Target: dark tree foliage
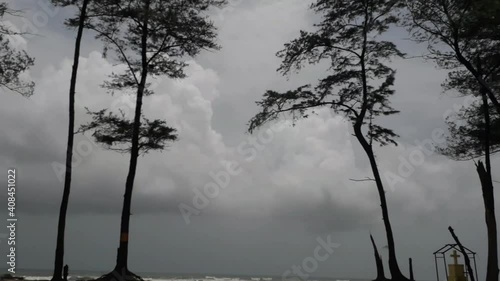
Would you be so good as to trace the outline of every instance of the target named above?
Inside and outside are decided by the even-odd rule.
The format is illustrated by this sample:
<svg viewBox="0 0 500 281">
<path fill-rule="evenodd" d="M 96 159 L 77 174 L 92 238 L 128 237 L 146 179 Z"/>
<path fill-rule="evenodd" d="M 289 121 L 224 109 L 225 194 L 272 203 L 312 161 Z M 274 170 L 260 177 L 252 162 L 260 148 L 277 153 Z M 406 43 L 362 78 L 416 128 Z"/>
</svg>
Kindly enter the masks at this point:
<svg viewBox="0 0 500 281">
<path fill-rule="evenodd" d="M 453 159 L 460 160 L 469 160 L 479 158 L 484 158 L 484 163 L 480 160 L 476 165 L 481 185 L 484 204 L 488 239 L 488 255 L 486 281 L 498 281 L 499 270 L 498 266 L 497 231 L 494 198 L 491 162 L 491 155 L 500 150 L 500 114 L 495 106 L 490 105 L 486 88 L 482 86 L 470 71 L 461 69 L 450 72 L 448 81 L 444 84 L 447 90 L 457 90 L 461 95 L 478 97 L 479 101 L 462 108 L 456 116 L 448 117 L 447 122 L 449 126 L 449 134 L 446 147 L 440 149 L 442 153 Z M 493 50 L 489 53 L 478 54 L 474 62 L 479 76 L 486 83 L 498 94 L 500 87 L 497 68 L 498 60 Z M 479 34 L 486 31 L 478 29 Z"/>
<path fill-rule="evenodd" d="M 395 114 L 399 112 L 391 107 L 389 99 L 394 93 L 393 86 L 395 78 L 395 70 L 388 66 L 387 62 L 394 57 L 402 57 L 403 55 L 392 42 L 381 40 L 379 36 L 388 30 L 390 26 L 398 22 L 397 12 L 402 5 L 400 1 L 382 0 L 341 0 L 337 1 L 317 0 L 310 8 L 322 16 L 322 21 L 314 26 L 318 29 L 313 32 L 301 31 L 299 38 L 285 44 L 285 49 L 276 54 L 283 60 L 278 71 L 285 75 L 300 69 L 306 64 L 315 64 L 327 60 L 330 64 L 327 77 L 321 79 L 315 87 L 307 85 L 282 93 L 270 90 L 265 93 L 263 100 L 257 102 L 262 111 L 249 121 L 249 131 L 251 132 L 271 121 L 278 119 L 284 114 L 290 115 L 294 120 L 307 117 L 317 107 L 325 107 L 345 116 L 351 123 L 354 129 L 354 133 L 369 158 L 381 202 L 382 211 L 389 249 L 389 266 L 393 280 L 407 280 L 400 271 L 397 261 L 393 235 L 388 213 L 384 187 L 378 169 L 372 143 L 381 145 L 396 144 L 394 140 L 397 135 L 391 130 L 376 123 L 376 117 Z"/>
<path fill-rule="evenodd" d="M 462 108 L 455 116 L 451 116 L 447 118 L 447 123 L 449 127 L 449 133 L 447 139 L 446 147 L 439 149 L 441 153 L 455 160 L 471 160 L 485 156 L 484 141 L 486 137 L 486 131 L 484 119 L 482 102 L 477 102 L 469 107 Z M 490 149 L 492 154 L 500 151 L 500 117 L 496 112 L 493 106 L 489 105 L 489 110 L 491 118 Z"/>
<path fill-rule="evenodd" d="M 133 133 L 134 123 L 126 118 L 125 114 L 115 114 L 106 110 L 102 110 L 97 112 L 88 112 L 92 117 L 92 122 L 81 126 L 79 132 L 93 131 L 92 136 L 100 143 L 106 146 L 107 149 L 123 153 L 130 153 L 132 148 L 131 146 Z M 176 129 L 167 126 L 165 121 L 156 119 L 152 121 L 143 116 L 139 133 L 139 152 L 145 154 L 152 150 L 164 150 L 167 146 L 168 142 L 177 141 Z"/>
<path fill-rule="evenodd" d="M 443 154 L 455 160 L 471 160 L 476 158 L 485 156 L 485 140 L 488 138 L 490 152 L 495 154 L 500 148 L 500 116 L 497 112 L 494 106 L 488 104 L 489 123 L 490 128 L 486 128 L 484 103 L 482 95 L 485 91 L 470 72 L 466 70 L 455 70 L 449 73 L 449 78 L 443 85 L 447 91 L 453 90 L 458 92 L 460 96 L 472 96 L 479 99 L 472 104 L 464 107 L 455 115 L 447 117 L 446 122 L 449 127 L 449 134 L 447 138 L 446 146 L 438 150 Z M 492 86 L 496 92 L 500 88 L 500 83 L 491 76 L 483 76 L 485 80 Z M 486 63 L 481 63 L 480 66 Z"/>
<path fill-rule="evenodd" d="M 419 42 L 428 43 L 429 54 L 427 57 L 435 60 L 439 66 L 445 69 L 454 70 L 453 73 L 466 71 L 483 87 L 488 97 L 495 107 L 496 111 L 500 114 L 500 105 L 498 101 L 500 94 L 490 82 L 498 79 L 500 68 L 500 21 L 497 14 L 500 9 L 499 1 L 494 0 L 417 0 L 413 1 L 406 1 L 409 12 L 406 23 L 411 32 L 412 38 Z"/>
<path fill-rule="evenodd" d="M 466 22 L 465 29 L 466 27 L 466 37 L 473 37 L 479 39 L 500 40 L 500 17 L 497 16 L 500 14 L 500 2 L 497 0 L 478 0 L 467 2 L 470 6 L 467 17 L 465 18 Z"/>
<path fill-rule="evenodd" d="M 142 107 L 144 97 L 153 94 L 147 77 L 164 76 L 172 78 L 185 78 L 186 58 L 196 56 L 201 50 L 216 50 L 220 48 L 215 42 L 217 30 L 208 17 L 208 12 L 211 7 L 224 5 L 226 0 L 105 0 L 92 2 L 89 9 L 91 16 L 86 24 L 87 28 L 96 32 L 96 37 L 105 43 L 104 54 L 112 53 L 116 61 L 127 66 L 125 72 L 112 74 L 110 78 L 103 86 L 112 93 L 118 91 L 136 95 L 135 113 L 131 122 L 114 113 L 97 112 L 93 114 L 93 122 L 83 129 L 93 129 L 97 140 L 117 149 L 130 152 L 130 164 L 125 189 L 116 266 L 112 272 L 101 277 L 104 280 L 113 280 L 118 276 L 123 279 L 141 279 L 128 270 L 128 251 L 131 203 L 138 158 L 141 151 L 164 149 L 166 142 L 175 140 L 174 129 L 166 126 L 165 122 L 157 120 L 151 121 L 143 118 Z M 127 141 L 131 142 L 129 148 L 125 145 Z"/>
<path fill-rule="evenodd" d="M 113 91 L 136 91 L 141 82 L 141 75 L 143 71 L 150 76 L 161 75 L 166 75 L 172 78 L 185 78 L 184 69 L 186 64 L 182 59 L 186 57 L 194 57 L 202 50 L 216 50 L 220 48 L 214 41 L 216 34 L 216 29 L 212 22 L 208 20 L 205 14 L 210 7 L 223 5 L 226 0 L 176 0 L 170 1 L 148 0 L 107 0 L 97 2 L 92 5 L 92 12 L 93 16 L 87 27 L 97 32 L 97 38 L 102 40 L 105 44 L 105 55 L 110 51 L 115 52 L 117 61 L 128 66 L 127 72 L 119 74 L 113 74 L 110 81 L 105 83 L 105 87 Z M 144 91 L 145 96 L 151 94 L 146 85 Z"/>
<path fill-rule="evenodd" d="M 374 117 L 399 113 L 390 106 L 389 97 L 394 94 L 393 89 L 395 70 L 385 64 L 388 58 L 403 55 L 392 42 L 375 40 L 376 36 L 386 31 L 392 23 L 397 22 L 397 18 L 389 13 L 398 1 L 336 1 L 336 5 L 328 1 L 319 1 L 311 7 L 317 12 L 324 14 L 324 21 L 320 24 L 315 25 L 319 30 L 315 32 L 301 31 L 300 37 L 285 45 L 285 49 L 276 54 L 284 61 L 278 70 L 285 75 L 294 70 L 300 70 L 304 63 L 315 64 L 325 59 L 331 60 L 330 75 L 320 80 L 314 89 L 309 84 L 284 93 L 269 90 L 265 94 L 263 100 L 257 103 L 263 110 L 250 121 L 250 132 L 268 122 L 279 118 L 281 112 L 291 112 L 294 119 L 307 117 L 312 107 L 327 106 L 345 116 L 355 125 L 368 125 L 366 136 L 371 143 L 375 141 L 382 145 L 395 144 L 394 139 L 397 135 L 390 129 L 379 126 L 373 122 Z M 365 25 L 365 9 L 362 2 L 367 2 L 366 19 Z"/>
<path fill-rule="evenodd" d="M 22 35 L 22 33 L 14 30 L 4 22 L 5 15 L 18 16 L 22 15 L 17 11 L 9 9 L 6 3 L 0 3 L 0 87 L 20 94 L 26 97 L 33 95 L 34 91 L 35 83 L 31 81 L 26 81 L 20 77 L 21 75 L 34 65 L 34 59 L 28 55 L 26 51 L 22 50 L 17 50 L 9 37 Z"/>
<path fill-rule="evenodd" d="M 455 120 L 449 119 L 450 129 L 450 136 L 448 146 L 441 151 L 455 159 L 473 158 L 484 155 L 486 168 L 481 161 L 477 164 L 477 169 L 481 182 L 485 207 L 485 214 L 488 236 L 488 260 L 486 281 L 498 281 L 498 255 L 496 221 L 494 209 L 494 198 L 491 169 L 490 154 L 498 150 L 498 141 L 500 106 L 498 99 L 500 95 L 498 82 L 500 67 L 500 27 L 500 20 L 498 16 L 500 9 L 500 3 L 496 0 L 415 0 L 406 2 L 409 10 L 407 23 L 415 40 L 428 43 L 430 53 L 429 57 L 436 60 L 439 66 L 445 69 L 451 70 L 446 87 L 456 89 L 464 95 L 481 96 L 481 103 L 468 108 L 463 109 Z M 497 114 L 492 114 L 488 99 L 490 100 Z"/>
<path fill-rule="evenodd" d="M 475 90 L 480 96 L 481 100 L 467 107 L 463 107 L 457 115 L 448 118 L 449 132 L 446 147 L 440 148 L 440 152 L 455 160 L 468 160 L 480 158 L 484 158 L 484 164 L 481 160 L 476 164 L 481 186 L 485 209 L 485 218 L 487 227 L 488 241 L 488 256 L 486 281 L 498 281 L 498 275 L 499 271 L 498 266 L 497 233 L 494 198 L 492 174 L 491 161 L 491 155 L 500 150 L 500 116 L 495 109 L 489 104 L 485 89 L 480 86 L 477 82 L 468 75 L 452 77 L 447 86 L 450 87 L 454 86 L 463 94 L 473 95 Z"/>
<path fill-rule="evenodd" d="M 73 151 L 74 143 L 75 111 L 75 101 L 77 78 L 81 44 L 87 13 L 87 8 L 90 0 L 73 1 L 63 0 L 52 0 L 52 4 L 63 6 L 75 5 L 80 8 L 77 19 L 77 33 L 76 37 L 72 70 L 69 93 L 69 118 L 67 144 L 66 155 L 66 169 L 65 173 L 64 186 L 59 215 L 56 247 L 53 276 L 51 281 L 59 281 L 65 279 L 63 275 L 64 255 L 65 230 L 67 209 L 68 207 L 71 188 Z"/>
</svg>

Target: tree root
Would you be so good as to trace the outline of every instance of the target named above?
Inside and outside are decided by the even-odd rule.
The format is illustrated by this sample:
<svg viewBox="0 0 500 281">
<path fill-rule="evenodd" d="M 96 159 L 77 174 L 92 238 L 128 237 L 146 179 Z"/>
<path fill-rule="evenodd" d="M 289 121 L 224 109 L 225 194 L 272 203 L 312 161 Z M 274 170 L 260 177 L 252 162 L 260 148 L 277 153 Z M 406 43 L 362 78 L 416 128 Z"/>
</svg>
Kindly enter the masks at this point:
<svg viewBox="0 0 500 281">
<path fill-rule="evenodd" d="M 123 268 L 122 270 L 116 269 L 111 272 L 104 275 L 96 279 L 95 281 L 145 281 L 141 277 L 132 272 L 127 269 Z"/>
</svg>

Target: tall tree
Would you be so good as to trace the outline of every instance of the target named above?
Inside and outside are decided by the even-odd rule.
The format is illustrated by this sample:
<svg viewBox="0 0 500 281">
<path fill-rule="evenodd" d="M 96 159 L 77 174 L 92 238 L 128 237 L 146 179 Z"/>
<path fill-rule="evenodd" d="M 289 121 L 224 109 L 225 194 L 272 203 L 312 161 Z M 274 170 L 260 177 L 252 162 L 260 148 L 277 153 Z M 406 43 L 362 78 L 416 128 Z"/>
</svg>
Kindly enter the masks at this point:
<svg viewBox="0 0 500 281">
<path fill-rule="evenodd" d="M 416 0 L 406 1 L 409 12 L 406 22 L 410 29 L 412 36 L 416 41 L 428 43 L 429 57 L 436 60 L 440 67 L 450 70 L 448 87 L 454 88 L 467 95 L 475 95 L 480 97 L 481 101 L 478 105 L 464 109 L 458 120 L 465 121 L 465 125 L 458 125 L 450 122 L 450 135 L 449 144 L 444 153 L 454 158 L 467 159 L 484 155 L 486 168 L 481 160 L 477 165 L 477 171 L 481 181 L 485 210 L 485 214 L 488 233 L 488 254 L 487 281 L 498 281 L 498 264 L 497 231 L 494 209 L 494 197 L 491 171 L 490 154 L 495 147 L 500 129 L 496 120 L 490 118 L 494 115 L 489 111 L 488 98 L 492 104 L 498 116 L 500 111 L 498 79 L 500 75 L 500 20 L 498 16 L 500 9 L 500 3 L 496 0 Z"/>
<path fill-rule="evenodd" d="M 69 118 L 67 144 L 65 173 L 63 194 L 60 209 L 58 224 L 57 239 L 55 255 L 54 270 L 52 280 L 57 281 L 63 280 L 64 252 L 66 217 L 71 187 L 73 150 L 75 129 L 75 97 L 81 44 L 86 18 L 87 8 L 90 0 L 74 0 L 70 1 L 66 0 L 52 0 L 53 4 L 65 6 L 74 5 L 78 6 L 80 10 L 77 20 L 77 34 L 75 42 L 74 54 L 72 71 L 70 83 L 69 96 Z"/>
<path fill-rule="evenodd" d="M 345 115 L 353 126 L 355 136 L 368 156 L 380 200 L 389 251 L 389 267 L 393 280 L 409 280 L 401 273 L 397 260 L 393 233 L 383 184 L 373 147 L 374 142 L 381 145 L 396 144 L 394 139 L 397 135 L 391 130 L 375 123 L 375 117 L 395 114 L 399 112 L 391 107 L 389 99 L 394 93 L 393 87 L 396 72 L 386 64 L 390 58 L 404 56 L 392 42 L 382 40 L 378 37 L 399 21 L 396 13 L 401 6 L 400 1 L 390 0 L 341 0 L 337 1 L 319 0 L 311 5 L 311 9 L 322 16 L 322 21 L 314 26 L 318 29 L 313 32 L 301 31 L 299 38 L 285 44 L 285 49 L 277 53 L 282 60 L 279 70 L 284 76 L 295 70 L 300 70 L 305 63 L 314 64 L 327 60 L 330 64 L 329 75 L 320 80 L 317 86 L 312 88 L 308 85 L 283 93 L 270 90 L 265 93 L 262 101 L 256 102 L 262 109 L 249 123 L 249 131 L 251 132 L 271 121 L 278 119 L 281 113 L 290 113 L 294 119 L 307 117 L 313 108 L 322 107 L 330 108 L 336 113 Z"/>
<path fill-rule="evenodd" d="M 31 96 L 34 92 L 35 83 L 31 81 L 27 81 L 21 77 L 30 67 L 34 65 L 34 59 L 28 55 L 26 51 L 17 49 L 12 43 L 11 36 L 20 36 L 24 34 L 17 31 L 11 26 L 5 22 L 5 18 L 7 15 L 14 16 L 21 16 L 20 12 L 9 8 L 7 3 L 0 3 L 0 88 L 6 89 L 10 91 L 15 92 L 27 97 Z"/>
<path fill-rule="evenodd" d="M 135 149 L 133 140 L 136 128 L 136 124 L 135 120 L 129 120 L 122 110 L 118 114 L 105 109 L 94 112 L 88 111 L 92 118 L 91 122 L 81 126 L 79 132 L 84 133 L 88 131 L 93 132 L 92 136 L 95 138 L 96 142 L 100 143 L 108 149 L 122 153 L 131 153 L 136 149 L 138 154 L 146 154 L 151 151 L 161 151 L 165 149 L 168 143 L 177 140 L 176 130 L 168 126 L 166 122 L 158 119 L 150 120 L 141 115 L 141 123 L 138 129 L 137 143 Z M 124 218 L 122 213 L 122 222 L 121 229 L 120 244 L 117 255 L 117 264 L 112 272 L 101 277 L 100 280 L 106 280 L 121 281 L 137 279 L 142 280 L 142 278 L 129 271 L 127 266 L 128 254 L 128 238 L 126 241 L 123 233 L 128 233 L 131 204 L 132 191 L 125 190 L 131 194 L 129 195 L 125 194 L 124 209 L 128 211 L 128 216 Z"/>
<path fill-rule="evenodd" d="M 484 162 L 479 160 L 476 166 L 476 170 L 479 176 L 485 209 L 485 219 L 487 228 L 488 244 L 488 256 L 486 281 L 498 281 L 499 268 L 498 268 L 497 229 L 494 202 L 494 197 L 491 162 L 491 154 L 500 151 L 500 115 L 496 112 L 495 107 L 490 105 L 485 89 L 474 79 L 471 74 L 464 71 L 452 73 L 446 85 L 448 89 L 457 89 L 462 95 L 473 95 L 478 97 L 478 101 L 461 109 L 456 116 L 450 116 L 447 120 L 449 127 L 449 134 L 446 147 L 440 149 L 441 153 L 453 159 L 460 160 L 467 160 L 483 158 Z M 494 86 L 494 89 L 499 89 L 497 81 L 494 81 L 484 76 L 485 81 Z"/>
<path fill-rule="evenodd" d="M 115 269 L 110 274 L 104 275 L 101 279 L 114 279 L 117 275 L 123 278 L 131 278 L 138 277 L 128 270 L 128 256 L 129 234 L 131 203 L 135 177 L 141 146 L 143 127 L 147 131 L 155 126 L 147 121 L 142 125 L 142 108 L 144 96 L 153 94 L 147 81 L 148 77 L 165 75 L 171 78 L 181 78 L 185 77 L 184 69 L 187 65 L 184 58 L 196 56 L 201 50 L 216 50 L 220 47 L 215 43 L 216 35 L 216 29 L 213 23 L 208 19 L 207 12 L 211 7 L 224 5 L 226 0 L 173 0 L 169 1 L 155 0 L 107 0 L 92 2 L 91 9 L 95 15 L 101 15 L 92 18 L 86 26 L 98 33 L 97 38 L 102 39 L 105 44 L 105 52 L 112 51 L 116 55 L 117 61 L 127 66 L 127 70 L 122 73 L 112 75 L 110 80 L 103 85 L 111 91 L 122 91 L 135 93 L 135 111 L 132 123 L 128 123 L 124 120 L 125 116 L 110 115 L 107 120 L 105 114 L 93 113 L 97 118 L 98 123 L 105 124 L 104 128 L 112 130 L 95 135 L 98 140 L 113 144 L 118 136 L 123 136 L 122 128 L 128 128 L 126 136 L 130 138 L 130 164 L 125 186 L 124 202 L 121 216 L 120 241 Z M 154 134 L 160 133 L 163 138 L 169 139 L 169 131 L 161 121 L 153 121 L 159 131 L 152 130 Z"/>
<path fill-rule="evenodd" d="M 500 22 L 498 15 L 500 8 L 499 2 L 495 0 L 417 0 L 413 1 L 406 1 L 409 12 L 406 23 L 410 30 L 413 39 L 419 42 L 427 42 L 430 53 L 428 57 L 437 61 L 438 65 L 446 69 L 467 70 L 482 87 L 499 114 L 500 112 L 499 93 L 487 79 L 492 76 L 498 78 L 500 67 Z M 482 62 L 489 61 L 488 67 L 478 65 Z"/>
</svg>

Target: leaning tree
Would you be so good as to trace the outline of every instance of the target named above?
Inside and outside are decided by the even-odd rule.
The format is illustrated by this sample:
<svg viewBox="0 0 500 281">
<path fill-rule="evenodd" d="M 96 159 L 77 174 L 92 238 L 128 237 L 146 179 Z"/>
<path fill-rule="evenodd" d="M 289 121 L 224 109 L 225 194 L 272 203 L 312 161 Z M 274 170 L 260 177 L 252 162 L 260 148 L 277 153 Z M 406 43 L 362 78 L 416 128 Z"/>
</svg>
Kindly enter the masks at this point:
<svg viewBox="0 0 500 281">
<path fill-rule="evenodd" d="M 112 74 L 109 81 L 104 83 L 104 87 L 111 91 L 129 92 L 135 96 L 135 109 L 133 120 L 128 120 L 126 115 L 112 112 L 100 111 L 91 113 L 93 117 L 92 123 L 83 126 L 81 130 L 93 130 L 96 140 L 112 147 L 118 145 L 118 150 L 130 152 L 130 163 L 126 181 L 118 249 L 116 265 L 112 272 L 100 278 L 106 280 L 117 278 L 137 278 L 137 276 L 128 270 L 128 253 L 130 216 L 132 195 L 139 154 L 143 151 L 164 149 L 165 143 L 176 139 L 175 131 L 160 120 L 151 121 L 142 116 L 143 97 L 153 94 L 147 77 L 163 76 L 174 78 L 182 78 L 186 76 L 184 70 L 187 65 L 186 58 L 196 56 L 201 50 L 216 50 L 220 48 L 216 43 L 216 28 L 207 16 L 210 8 L 223 6 L 227 0 L 173 0 L 169 1 L 157 0 L 106 0 L 92 2 L 89 8 L 93 16 L 85 26 L 95 31 L 105 45 L 105 54 L 112 52 L 116 55 L 116 60 L 126 66 L 125 72 Z M 122 147 L 128 143 L 130 147 Z"/>
<path fill-rule="evenodd" d="M 444 86 L 448 89 L 453 89 L 466 96 L 477 96 L 479 101 L 469 107 L 465 107 L 459 114 L 448 119 L 450 130 L 447 147 L 440 149 L 442 153 L 452 158 L 460 160 L 475 159 L 484 156 L 484 164 L 481 160 L 476 164 L 482 188 L 488 237 L 488 260 L 486 280 L 491 281 L 498 281 L 499 270 L 498 265 L 497 230 L 494 209 L 494 197 L 491 170 L 490 155 L 496 148 L 496 143 L 500 129 L 497 118 L 500 114 L 500 88 L 498 83 L 500 75 L 500 20 L 498 16 L 500 9 L 500 3 L 496 0 L 415 0 L 405 2 L 408 11 L 405 23 L 411 32 L 411 37 L 418 42 L 427 43 L 428 49 L 426 57 L 436 61 L 437 65 L 449 71 L 449 77 Z"/>
<path fill-rule="evenodd" d="M 406 6 L 408 11 L 405 22 L 411 33 L 411 38 L 418 42 L 427 43 L 429 52 L 426 57 L 435 60 L 439 66 L 445 69 L 461 69 L 467 71 L 483 89 L 499 114 L 500 114 L 500 93 L 484 75 L 496 75 L 500 69 L 500 20 L 498 16 L 500 9 L 500 3 L 496 0 L 406 0 Z M 488 56 L 489 63 L 487 68 L 482 64 L 484 56 Z"/>
<path fill-rule="evenodd" d="M 479 160 L 475 166 L 480 180 L 485 211 L 485 219 L 487 230 L 488 253 L 486 281 L 498 281 L 499 270 L 498 265 L 498 248 L 497 227 L 495 211 L 493 179 L 492 174 L 491 155 L 500 151 L 500 117 L 494 105 L 490 104 L 485 88 L 468 72 L 463 70 L 450 72 L 450 77 L 445 85 L 447 89 L 453 89 L 465 96 L 474 96 L 476 100 L 472 104 L 465 106 L 456 114 L 447 118 L 449 129 L 446 146 L 439 149 L 441 153 L 455 160 L 461 161 L 483 159 L 484 161 Z M 498 80 L 489 75 L 482 73 L 483 66 L 488 69 L 487 65 L 495 64 L 494 60 L 485 59 L 480 63 L 478 62 L 480 73 L 484 80 L 489 83 L 497 92 L 500 88 Z"/>
<path fill-rule="evenodd" d="M 67 143 L 65 173 L 63 193 L 59 214 L 58 225 L 56 248 L 55 254 L 54 269 L 52 280 L 57 281 L 63 280 L 64 250 L 65 235 L 66 217 L 71 187 L 72 171 L 72 163 L 75 129 L 75 100 L 77 79 L 81 45 L 87 12 L 87 8 L 90 0 L 52 0 L 54 5 L 69 6 L 76 5 L 79 9 L 78 17 L 70 20 L 66 23 L 70 26 L 77 25 L 77 33 L 75 43 L 72 72 L 70 80 L 69 97 L 69 117 Z"/>
<path fill-rule="evenodd" d="M 389 98 L 394 94 L 393 86 L 396 72 L 387 63 L 392 57 L 402 57 L 403 55 L 392 42 L 380 39 L 380 35 L 384 33 L 394 24 L 398 22 L 397 12 L 401 6 L 401 1 L 389 0 L 342 0 L 336 1 L 318 0 L 310 7 L 318 14 L 322 16 L 322 21 L 314 26 L 318 29 L 313 32 L 301 31 L 299 38 L 285 44 L 285 49 L 276 54 L 283 60 L 279 70 L 284 76 L 295 70 L 299 70 L 306 64 L 316 64 L 326 60 L 330 64 L 329 73 L 313 88 L 307 85 L 282 93 L 270 90 L 265 93 L 263 100 L 256 102 L 262 109 L 249 123 L 250 133 L 271 121 L 278 119 L 283 113 L 292 115 L 294 119 L 307 117 L 314 108 L 322 107 L 331 108 L 335 113 L 345 115 L 352 125 L 356 137 L 369 159 L 381 205 L 389 252 L 389 266 L 393 280 L 409 280 L 401 273 L 397 260 L 393 233 L 389 217 L 384 187 L 375 156 L 374 144 L 385 145 L 397 143 L 393 140 L 398 136 L 391 130 L 376 123 L 376 117 L 399 113 L 390 106 Z"/>
</svg>

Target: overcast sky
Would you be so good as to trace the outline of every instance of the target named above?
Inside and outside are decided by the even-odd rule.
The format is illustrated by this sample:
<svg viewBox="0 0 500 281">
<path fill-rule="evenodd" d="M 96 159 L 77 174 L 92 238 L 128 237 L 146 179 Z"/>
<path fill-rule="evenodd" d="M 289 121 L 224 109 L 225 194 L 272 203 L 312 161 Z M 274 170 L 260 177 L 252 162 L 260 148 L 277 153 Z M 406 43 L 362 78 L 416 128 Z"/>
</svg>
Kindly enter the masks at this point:
<svg viewBox="0 0 500 281">
<path fill-rule="evenodd" d="M 187 79 L 175 81 L 165 78 L 154 80 L 156 95 L 145 97 L 144 112 L 148 117 L 164 119 L 179 131 L 179 140 L 163 153 L 153 153 L 139 159 L 132 209 L 130 243 L 130 268 L 137 272 L 162 272 L 279 275 L 312 255 L 320 237 L 341 244 L 326 261 L 320 263 L 313 276 L 360 278 L 375 278 L 375 267 L 369 234 L 373 234 L 380 248 L 386 245 L 379 200 L 374 183 L 350 181 L 371 176 L 367 159 L 354 137 L 348 123 L 326 109 L 292 126 L 287 119 L 274 124 L 272 134 L 245 134 L 247 121 L 258 111 L 254 101 L 259 100 L 266 89 L 286 90 L 315 81 L 325 75 L 322 66 L 308 68 L 298 75 L 283 77 L 275 72 L 280 62 L 274 55 L 285 43 L 297 36 L 301 29 L 310 30 L 317 19 L 307 8 L 310 1 L 300 0 L 234 0 L 226 10 L 214 11 L 214 19 L 219 29 L 219 42 L 223 48 L 217 52 L 206 52 L 191 60 Z M 478 267 L 481 277 L 486 268 L 486 231 L 480 186 L 473 162 L 454 162 L 430 152 L 407 173 L 398 170 L 415 152 L 415 142 L 435 139 L 438 132 L 446 130 L 442 115 L 463 103 L 451 93 L 443 94 L 441 86 L 447 73 L 436 69 L 433 63 L 415 59 L 393 61 L 393 67 L 397 68 L 396 93 L 392 104 L 402 112 L 382 121 L 400 134 L 399 145 L 376 149 L 382 173 L 402 176 L 391 185 L 385 176 L 388 204 L 396 242 L 396 249 L 403 272 L 408 273 L 408 258 L 413 257 L 416 278 L 422 280 L 435 279 L 433 252 L 452 240 L 446 228 L 453 226 L 465 245 L 478 252 Z M 75 33 L 63 26 L 64 19 L 75 11 L 65 9 L 53 10 L 46 0 L 7 0 L 12 7 L 24 10 L 26 19 L 11 19 L 19 29 L 37 33 L 18 44 L 36 58 L 36 65 L 28 75 L 37 82 L 35 95 L 29 99 L 3 91 L 0 106 L 0 161 L 2 182 L 6 182 L 6 171 L 10 166 L 18 169 L 18 268 L 52 268 L 55 247 L 57 219 L 63 185 L 57 167 L 65 161 L 68 93 Z M 73 269 L 108 271 L 114 266 L 119 234 L 120 214 L 129 157 L 105 150 L 79 135 L 66 231 L 66 263 Z M 108 75 L 123 67 L 103 57 L 100 43 L 88 32 L 84 37 L 77 91 L 77 124 L 88 121 L 84 108 L 99 109 L 118 105 L 127 107 L 126 97 L 107 94 L 100 86 Z M 196 214 L 186 219 L 179 210 L 180 204 L 193 207 L 193 197 L 226 169 L 229 162 L 237 171 L 230 175 L 228 184 Z M 387 36 L 412 57 L 421 55 L 426 49 L 408 41 L 404 30 L 391 30 Z M 5 266 L 6 257 L 2 252 L 0 262 Z M 5 218 L 7 211 L 2 208 L 0 217 Z M 387 260 L 387 250 L 381 249 L 382 254 Z M 6 245 L 2 240 L 0 245 L 3 252 Z"/>
</svg>

